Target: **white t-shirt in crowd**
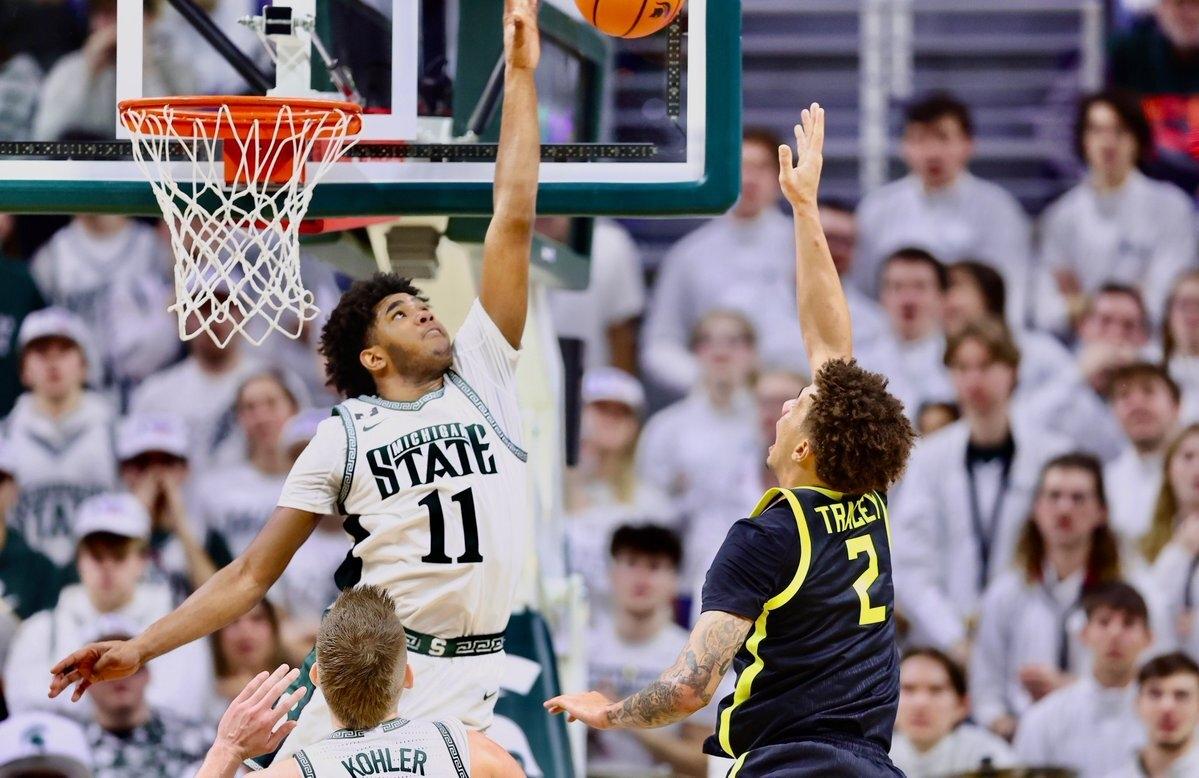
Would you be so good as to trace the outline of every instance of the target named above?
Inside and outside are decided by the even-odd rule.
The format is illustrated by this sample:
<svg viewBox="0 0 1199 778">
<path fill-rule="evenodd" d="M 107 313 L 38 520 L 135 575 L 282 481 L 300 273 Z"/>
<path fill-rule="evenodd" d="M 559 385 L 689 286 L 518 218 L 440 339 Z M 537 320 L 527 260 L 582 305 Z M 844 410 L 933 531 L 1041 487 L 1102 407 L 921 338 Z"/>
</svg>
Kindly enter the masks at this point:
<svg viewBox="0 0 1199 778">
<path fill-rule="evenodd" d="M 1021 720 L 1014 744 L 1022 764 L 1031 767 L 1056 767 L 1075 770 L 1080 778 L 1101 778 L 1145 743 L 1145 731 L 1135 709 L 1136 685 L 1114 689 L 1101 687 L 1091 674 L 1087 674 L 1074 683 L 1047 696 L 1028 710 Z"/>
<path fill-rule="evenodd" d="M 1016 755 L 1008 743 L 988 730 L 971 724 L 962 723 L 926 752 L 920 752 L 902 732 L 894 733 L 890 754 L 892 761 L 909 778 L 936 778 L 980 769 L 985 765 L 999 770 L 1017 765 Z"/>
<path fill-rule="evenodd" d="M 1193 778 L 1199 774 L 1199 746 L 1193 741 L 1191 747 L 1178 761 L 1171 765 L 1168 771 L 1158 776 L 1158 778 Z M 1139 754 L 1127 760 L 1119 770 L 1104 774 L 1104 778 L 1148 778 L 1148 773 L 1142 768 Z"/>
<path fill-rule="evenodd" d="M 589 286 L 584 290 L 551 290 L 549 294 L 550 307 L 557 332 L 560 336 L 580 339 L 585 344 L 584 365 L 586 369 L 609 365 L 611 361 L 607 332 L 609 328 L 640 316 L 645 309 L 646 290 L 638 249 L 627 231 L 613 220 L 600 219 L 595 222 Z"/>
<path fill-rule="evenodd" d="M 198 478 L 192 491 L 192 509 L 195 514 L 194 518 L 206 533 L 213 533 L 222 538 L 233 557 L 239 556 L 248 546 L 268 520 L 276 505 L 286 477 L 282 475 L 263 473 L 247 463 L 241 466 L 214 468 Z"/>
</svg>

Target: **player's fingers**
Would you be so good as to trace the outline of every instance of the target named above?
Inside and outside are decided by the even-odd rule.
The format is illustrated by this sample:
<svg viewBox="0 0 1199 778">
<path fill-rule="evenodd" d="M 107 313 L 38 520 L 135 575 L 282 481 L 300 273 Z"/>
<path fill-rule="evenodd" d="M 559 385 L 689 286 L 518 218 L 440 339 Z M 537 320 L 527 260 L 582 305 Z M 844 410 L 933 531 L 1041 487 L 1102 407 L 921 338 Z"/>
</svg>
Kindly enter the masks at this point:
<svg viewBox="0 0 1199 778">
<path fill-rule="evenodd" d="M 78 683 L 72 695 L 72 702 L 78 702 L 83 696 L 85 692 L 92 684 L 90 680 L 83 678 Z"/>
<path fill-rule="evenodd" d="M 306 687 L 300 687 L 289 694 L 285 696 L 280 697 L 274 708 L 275 711 L 282 713 L 289 711 L 308 693 Z"/>
<path fill-rule="evenodd" d="M 235 703 L 242 702 L 250 698 L 259 688 L 269 675 L 268 671 L 261 671 L 244 687 L 233 701 Z"/>
<path fill-rule="evenodd" d="M 268 741 L 268 751 L 274 751 L 298 725 L 298 721 L 286 721 L 277 728 L 271 735 Z"/>
<path fill-rule="evenodd" d="M 69 673 L 56 673 L 52 678 L 49 689 L 49 697 L 54 698 L 82 678 L 78 672 L 72 669 Z"/>
<path fill-rule="evenodd" d="M 780 178 L 785 178 L 788 172 L 794 168 L 792 153 L 790 147 L 784 144 L 779 146 Z"/>
<path fill-rule="evenodd" d="M 265 681 L 260 684 L 248 700 L 249 704 L 254 705 L 258 704 L 268 697 L 275 684 L 279 678 L 287 674 L 289 668 L 286 664 L 282 664 L 271 673 Z"/>
<path fill-rule="evenodd" d="M 811 142 L 813 150 L 817 153 L 822 153 L 824 141 L 825 127 L 825 113 L 823 108 L 819 104 L 814 102 L 811 107 L 812 124 L 811 135 Z"/>
<path fill-rule="evenodd" d="M 299 676 L 299 669 L 291 669 L 284 675 L 276 680 L 265 700 L 271 700 L 278 699 L 286 690 Z"/>
</svg>

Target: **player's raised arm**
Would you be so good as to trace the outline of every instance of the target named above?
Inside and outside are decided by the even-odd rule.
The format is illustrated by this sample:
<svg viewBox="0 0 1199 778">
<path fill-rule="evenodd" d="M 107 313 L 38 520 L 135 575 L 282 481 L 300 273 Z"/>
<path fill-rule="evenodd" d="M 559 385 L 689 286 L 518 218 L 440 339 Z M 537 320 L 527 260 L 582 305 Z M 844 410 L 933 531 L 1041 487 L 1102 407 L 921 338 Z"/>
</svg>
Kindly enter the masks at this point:
<svg viewBox="0 0 1199 778">
<path fill-rule="evenodd" d="M 744 643 L 753 621 L 740 616 L 718 611 L 702 613 L 691 634 L 688 643 L 673 666 L 663 672 L 659 678 L 640 691 L 620 701 L 612 702 L 598 691 L 556 697 L 543 704 L 550 713 L 566 713 L 570 721 L 579 720 L 596 729 L 630 728 L 635 729 L 662 727 L 681 721 L 707 705 L 727 672 L 737 652 Z"/>
<path fill-rule="evenodd" d="M 243 554 L 213 576 L 172 612 L 152 624 L 140 635 L 130 640 L 94 643 L 77 650 L 53 666 L 49 697 L 56 697 L 72 685 L 76 685 L 71 701 L 79 700 L 88 687 L 95 683 L 127 677 L 152 659 L 214 632 L 247 612 L 262 599 L 315 528 L 318 518 L 315 513 L 278 506 L 264 527 Z"/>
<path fill-rule="evenodd" d="M 797 308 L 813 378 L 827 360 L 852 358 L 852 328 L 847 302 L 819 219 L 817 197 L 822 168 L 825 130 L 825 111 L 814 102 L 802 115 L 802 124 L 795 127 L 796 149 L 794 156 L 789 146 L 780 146 L 780 181 L 783 191 L 793 210 L 797 256 Z"/>
<path fill-rule="evenodd" d="M 484 243 L 481 302 L 487 313 L 513 347 L 519 347 L 527 315 L 529 266 L 535 216 L 540 157 L 540 139 L 535 72 L 539 59 L 539 37 L 536 0 L 505 0 L 504 25 L 505 81 L 500 134 L 494 188 L 494 213 Z"/>
</svg>

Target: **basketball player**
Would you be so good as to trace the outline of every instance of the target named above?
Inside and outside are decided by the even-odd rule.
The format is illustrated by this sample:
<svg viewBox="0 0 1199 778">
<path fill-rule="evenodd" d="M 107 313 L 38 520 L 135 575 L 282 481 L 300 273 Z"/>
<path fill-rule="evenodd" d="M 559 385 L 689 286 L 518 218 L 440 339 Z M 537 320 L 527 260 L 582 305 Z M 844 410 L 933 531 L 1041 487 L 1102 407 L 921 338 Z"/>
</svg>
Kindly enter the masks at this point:
<svg viewBox="0 0 1199 778">
<path fill-rule="evenodd" d="M 824 111 L 813 103 L 796 129 L 798 164 L 793 166 L 790 147 L 779 148 L 782 187 L 794 211 L 797 251 L 798 309 L 814 382 L 783 406 L 767 461 L 783 488 L 768 491 L 751 517 L 734 524 L 709 571 L 703 591 L 703 612 L 677 663 L 642 691 L 614 704 L 598 692 L 553 698 L 545 706 L 600 729 L 657 727 L 683 719 L 708 703 L 731 663 L 737 671 L 736 691 L 721 703 L 716 734 L 704 744 L 707 753 L 736 760 L 729 776 L 901 776 L 887 756 L 898 703 L 899 662 L 895 645 L 890 535 L 884 491 L 901 473 L 915 437 L 900 402 L 888 393 L 884 377 L 862 370 L 852 358 L 850 319 L 846 301 L 820 225 L 817 203 L 824 133 Z"/>
<path fill-rule="evenodd" d="M 332 313 L 322 335 L 322 348 L 331 382 L 348 399 L 324 422 L 295 464 L 272 517 L 247 549 L 173 612 L 130 641 L 92 644 L 66 657 L 54 668 L 51 697 L 75 683 L 74 700 L 93 683 L 128 676 L 147 661 L 217 630 L 246 612 L 265 595 L 324 514 L 339 513 L 355 544 L 336 576 L 341 589 L 365 583 L 382 587 L 393 597 L 406 633 L 417 682 L 401 703 L 403 716 L 414 719 L 453 716 L 475 730 L 489 726 L 498 692 L 504 637 L 524 561 L 528 517 L 526 454 L 520 447 L 515 368 L 526 317 L 528 276 L 540 152 L 534 71 L 540 55 L 535 0 L 505 0 L 506 79 L 492 221 L 484 245 L 481 291 L 453 343 L 415 286 L 395 275 L 378 275 L 349 289 Z M 321 739 L 334 728 L 320 691 L 312 694 L 282 755 Z"/>
<path fill-rule="evenodd" d="M 405 634 L 391 598 L 378 587 L 366 586 L 345 590 L 324 617 L 316 640 L 320 661 L 310 669 L 312 678 L 323 691 L 332 713 L 335 732 L 258 774 L 264 778 L 348 778 L 384 774 L 415 775 L 454 778 L 516 778 L 524 775 L 513 757 L 481 733 L 467 730 L 458 720 L 414 721 L 397 716 L 401 694 L 413 684 L 413 671 L 406 661 Z M 285 711 L 301 697 L 302 689 L 281 697 L 284 687 L 296 674 L 281 667 L 268 677 L 264 672 L 251 681 L 223 715 L 214 744 L 196 778 L 233 778 L 244 759 L 267 749 L 293 725 L 284 724 L 280 735 L 271 732 Z"/>
</svg>

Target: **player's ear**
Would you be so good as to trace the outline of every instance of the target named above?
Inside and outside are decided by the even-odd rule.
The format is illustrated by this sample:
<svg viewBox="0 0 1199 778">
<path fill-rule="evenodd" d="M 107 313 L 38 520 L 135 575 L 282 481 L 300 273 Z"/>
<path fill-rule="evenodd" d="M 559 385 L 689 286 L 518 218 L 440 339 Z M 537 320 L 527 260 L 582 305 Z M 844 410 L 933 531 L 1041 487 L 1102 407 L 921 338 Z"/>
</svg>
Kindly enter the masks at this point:
<svg viewBox="0 0 1199 778">
<path fill-rule="evenodd" d="M 319 663 L 314 662 L 309 671 L 309 677 L 314 687 L 319 688 L 320 686 L 320 672 Z"/>
<path fill-rule="evenodd" d="M 372 373 L 376 373 L 384 370 L 387 366 L 388 357 L 384 349 L 376 345 L 373 345 L 360 352 L 360 362 L 366 369 Z"/>
<path fill-rule="evenodd" d="M 813 449 L 810 439 L 804 438 L 794 450 L 791 456 L 793 461 L 797 464 L 802 465 L 812 457 Z"/>
<path fill-rule="evenodd" d="M 414 673 L 410 664 L 405 664 L 405 672 L 404 689 L 411 689 L 414 684 Z"/>
</svg>

